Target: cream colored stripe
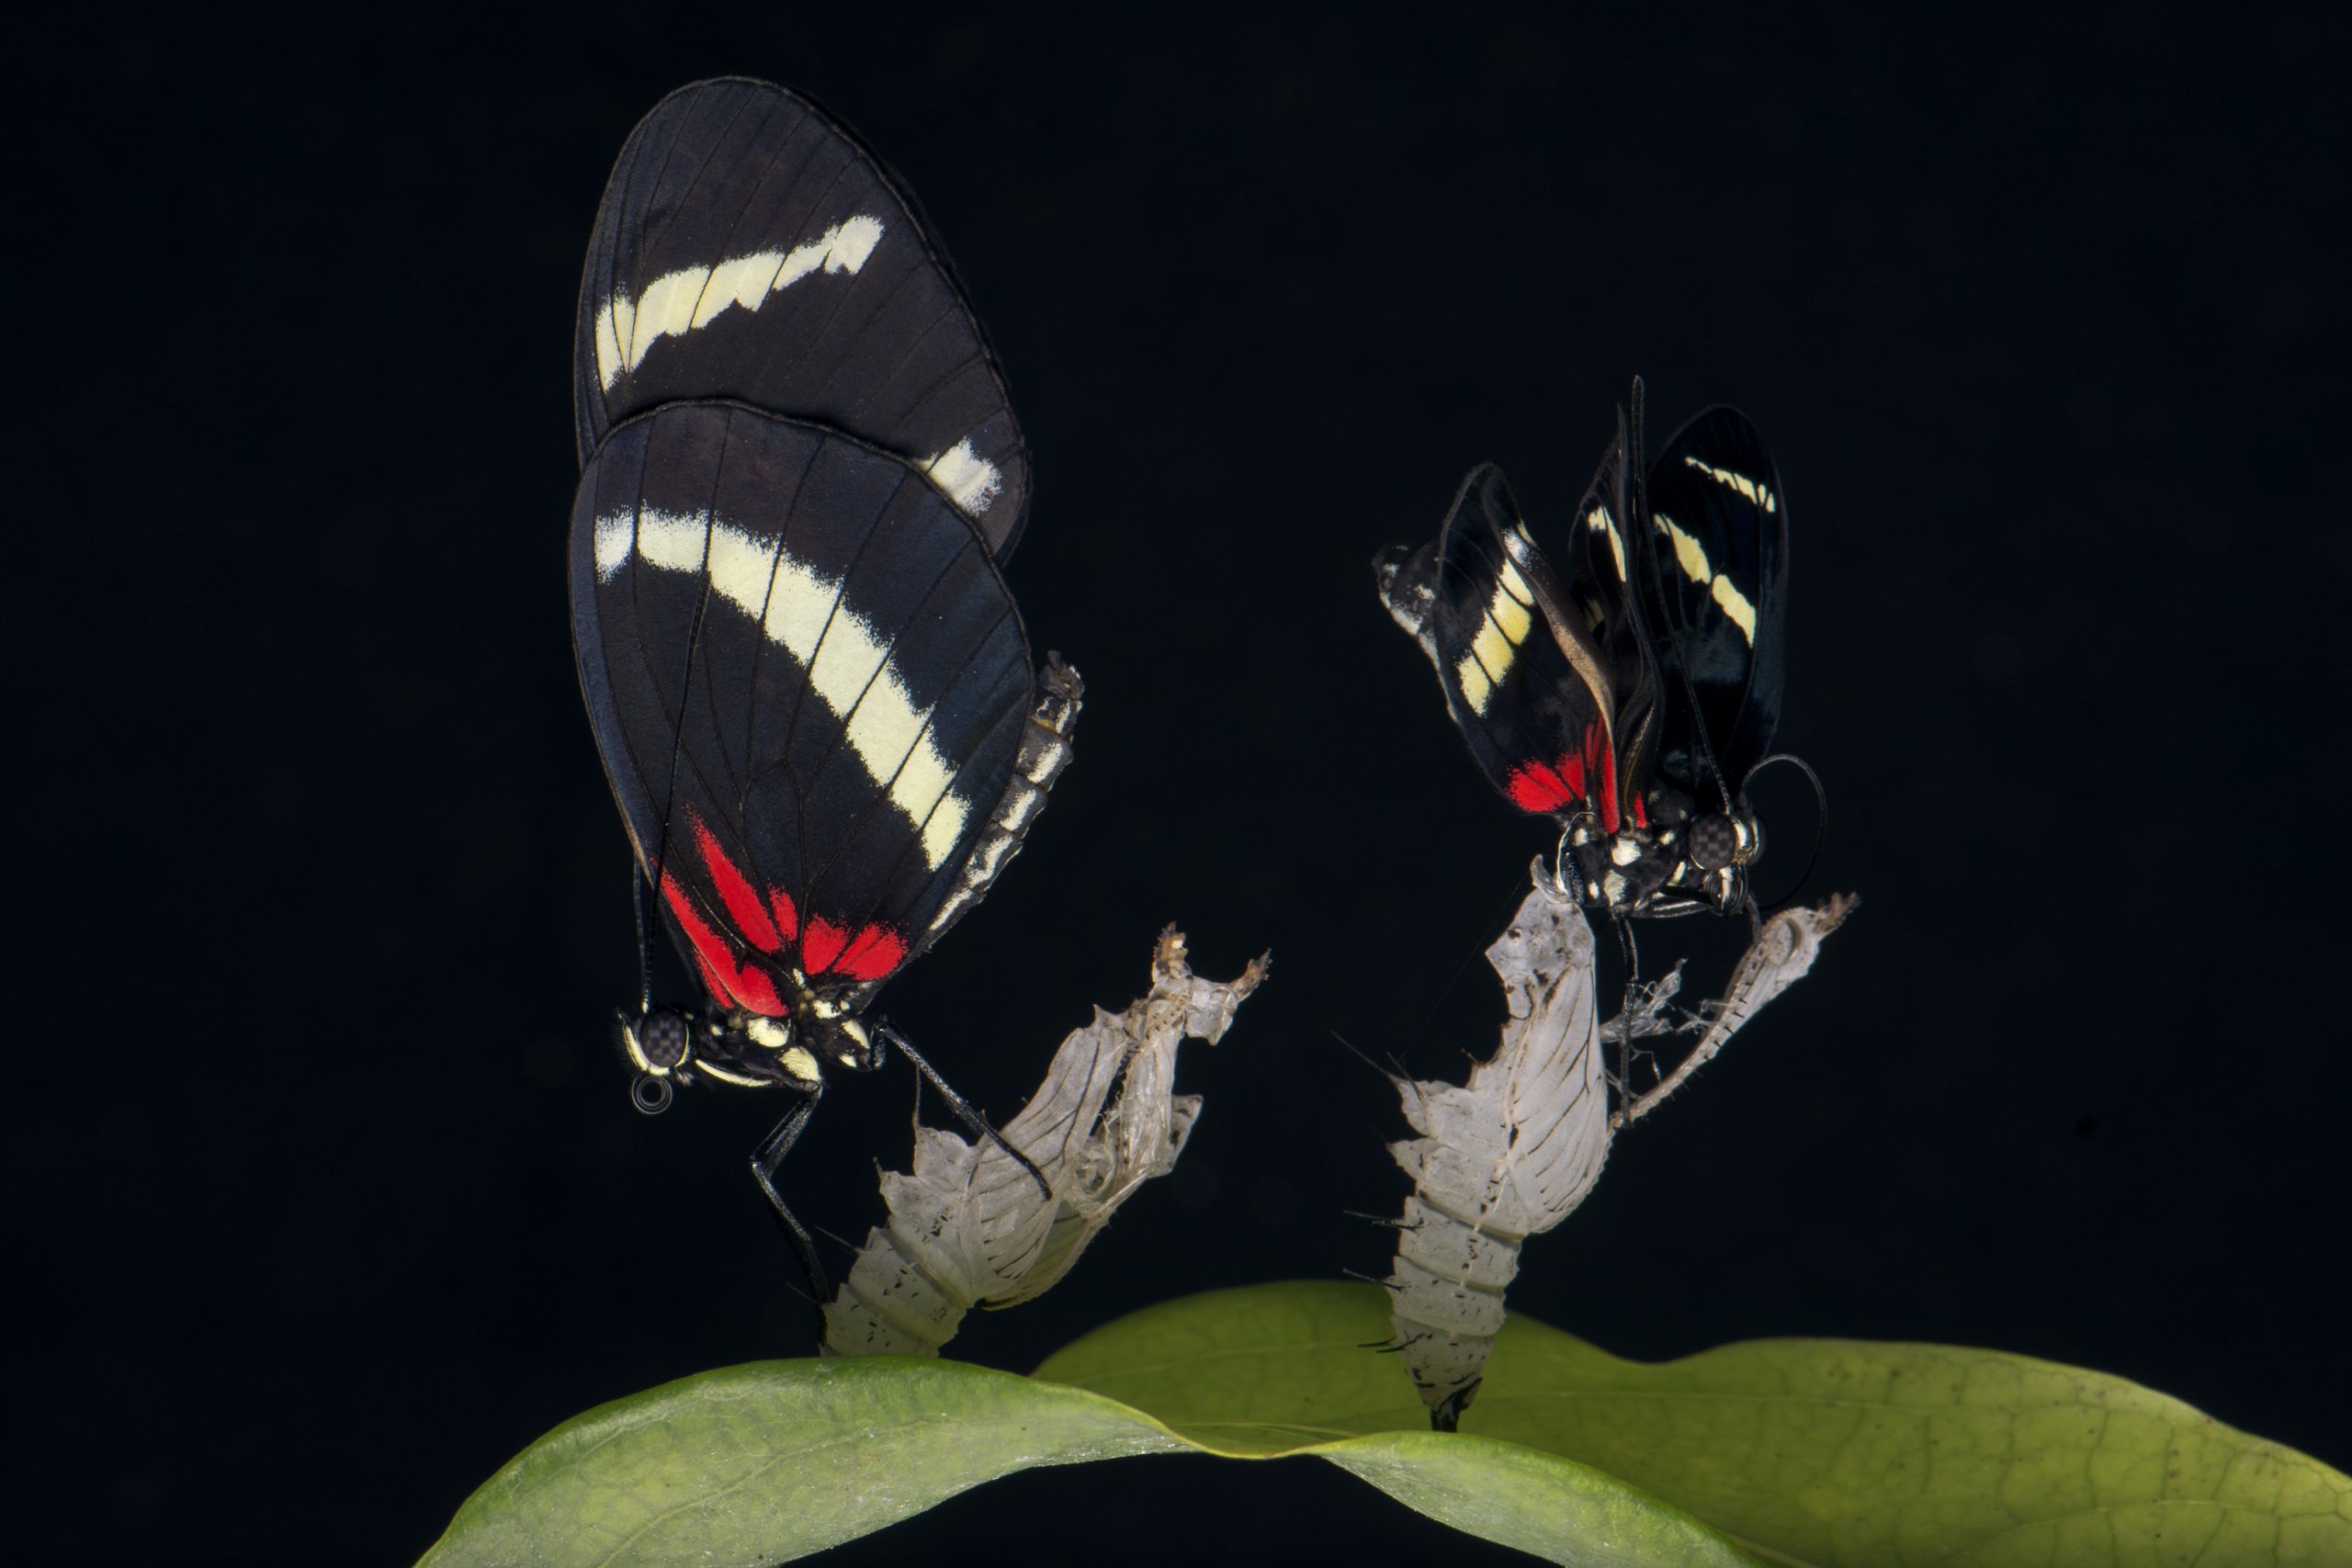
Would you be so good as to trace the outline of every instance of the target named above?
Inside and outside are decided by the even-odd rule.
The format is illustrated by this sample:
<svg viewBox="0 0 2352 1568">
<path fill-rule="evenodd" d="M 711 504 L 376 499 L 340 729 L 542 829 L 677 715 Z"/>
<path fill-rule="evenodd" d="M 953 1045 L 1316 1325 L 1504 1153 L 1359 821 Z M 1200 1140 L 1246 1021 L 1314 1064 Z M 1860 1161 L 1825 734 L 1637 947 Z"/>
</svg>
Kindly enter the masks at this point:
<svg viewBox="0 0 2352 1568">
<path fill-rule="evenodd" d="M 629 556 L 634 547 L 634 519 L 630 513 L 616 513 L 598 518 L 594 525 L 594 551 L 596 574 L 600 582 L 609 581 Z"/>
<path fill-rule="evenodd" d="M 1523 641 L 1532 625 L 1530 602 L 1512 597 L 1506 585 L 1499 585 L 1488 606 L 1488 615 L 1511 646 L 1515 647 Z M 1506 566 L 1507 574 L 1517 575 Z"/>
<path fill-rule="evenodd" d="M 1696 469 L 1757 504 L 1769 513 L 1777 513 L 1777 498 L 1768 487 L 1733 470 L 1706 463 L 1695 456 L 1686 455 L 1684 460 L 1687 466 Z"/>
<path fill-rule="evenodd" d="M 1693 584 L 1705 584 L 1713 578 L 1713 570 L 1703 548 L 1694 537 L 1665 514 L 1653 513 L 1654 519 L 1661 529 L 1667 533 L 1673 546 L 1678 565 Z"/>
<path fill-rule="evenodd" d="M 1514 644 L 1490 617 L 1482 621 L 1481 626 L 1471 646 L 1471 654 L 1484 669 L 1490 680 L 1498 683 L 1508 674 L 1515 653 Z"/>
<path fill-rule="evenodd" d="M 1511 560 L 1504 558 L 1482 624 L 1466 655 L 1456 664 L 1456 680 L 1476 713 L 1484 716 L 1494 686 L 1504 679 L 1532 625 L 1532 592 Z"/>
<path fill-rule="evenodd" d="M 1626 573 L 1626 565 L 1623 543 L 1612 517 L 1606 506 L 1596 505 L 1587 517 L 1588 527 L 1605 532 L 1609 541 L 1619 580 L 1623 582 Z"/>
<path fill-rule="evenodd" d="M 702 565 L 708 539 L 708 522 L 704 514 L 684 515 L 640 510 L 636 518 L 636 546 L 639 554 L 651 565 L 673 570 L 697 570 Z"/>
<path fill-rule="evenodd" d="M 1001 491 L 1001 475 L 996 465 L 978 456 L 967 437 L 945 452 L 921 463 L 965 515 L 978 517 L 988 510 Z"/>
<path fill-rule="evenodd" d="M 1456 682 L 1474 712 L 1481 716 L 1485 714 L 1491 695 L 1492 682 L 1474 651 L 1460 660 L 1455 666 Z"/>
<path fill-rule="evenodd" d="M 1752 647 L 1755 639 L 1756 626 L 1756 612 L 1753 605 L 1725 576 L 1713 579 L 1712 592 L 1713 600 L 1728 618 L 1742 631 L 1745 640 Z"/>
<path fill-rule="evenodd" d="M 608 392 L 621 377 L 640 366 L 653 344 L 664 336 L 680 335 L 705 326 L 732 306 L 757 311 L 768 297 L 819 271 L 856 275 L 886 232 L 878 219 L 860 215 L 833 225 L 815 240 L 786 251 L 763 251 L 705 266 L 681 268 L 654 280 L 635 301 L 619 290 L 599 303 L 594 311 L 594 336 L 600 383 Z"/>
<path fill-rule="evenodd" d="M 1653 513 L 1654 519 L 1672 542 L 1678 565 L 1693 584 L 1709 586 L 1712 598 L 1729 620 L 1742 631 L 1744 639 L 1754 646 L 1756 614 L 1754 606 L 1727 577 L 1716 574 L 1697 539 L 1663 513 Z"/>
<path fill-rule="evenodd" d="M 935 871 L 954 848 L 968 818 L 972 803 L 952 791 L 955 765 L 939 750 L 929 709 L 919 709 L 871 625 L 841 602 L 841 585 L 784 551 L 776 541 L 758 538 L 723 522 L 712 526 L 707 513 L 679 514 L 646 508 L 598 517 L 594 527 L 599 580 L 609 580 L 631 552 L 650 566 L 669 570 L 706 571 L 713 591 L 761 624 L 767 637 L 804 666 L 811 687 L 842 724 L 848 745 L 870 776 L 887 788 L 894 805 L 921 831 L 927 864 Z"/>
<path fill-rule="evenodd" d="M 1521 605 L 1532 606 L 1534 602 L 1532 592 L 1511 559 L 1504 558 L 1498 583 L 1513 601 Z M 1514 636 L 1514 640 L 1519 640 L 1521 633 Z M 1499 606 L 1501 600 L 1498 595 L 1496 602 Z"/>
</svg>

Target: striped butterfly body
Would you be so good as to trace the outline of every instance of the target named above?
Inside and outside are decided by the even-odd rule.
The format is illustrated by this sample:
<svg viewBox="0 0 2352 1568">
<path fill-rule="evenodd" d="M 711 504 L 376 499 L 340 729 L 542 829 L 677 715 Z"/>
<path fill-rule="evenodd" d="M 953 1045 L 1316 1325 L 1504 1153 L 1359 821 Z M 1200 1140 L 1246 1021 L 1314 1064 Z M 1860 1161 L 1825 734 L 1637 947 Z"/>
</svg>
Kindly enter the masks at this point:
<svg viewBox="0 0 2352 1568">
<path fill-rule="evenodd" d="M 1521 810 L 1555 818 L 1562 833 L 1555 879 L 1586 907 L 1619 919 L 1750 908 L 1746 878 L 1764 842 L 1744 784 L 1770 749 L 1781 708 L 1787 559 L 1786 507 L 1772 459 L 1747 419 L 1730 408 L 1711 409 L 1679 429 L 1647 469 L 1642 464 L 1640 381 L 1631 405 L 1577 510 L 1559 576 L 1538 547 L 1499 468 L 1482 466 L 1466 478 L 1435 542 L 1414 550 L 1392 547 L 1374 562 L 1383 603 L 1432 660 L 1453 723 L 1488 779 Z"/>
<path fill-rule="evenodd" d="M 771 1180 L 834 1067 L 870 1072 L 897 1043 L 976 1128 L 987 1129 L 899 1036 L 862 1016 L 880 988 L 976 904 L 1011 858 L 1064 765 L 1083 689 L 1057 658 L 1035 670 L 1019 613 L 999 570 L 1024 521 L 1028 462 L 993 355 L 944 259 L 903 193 L 850 132 L 803 99 L 764 83 L 726 79 L 684 87 L 657 106 L 628 140 L 599 209 L 580 298 L 574 370 L 582 472 L 569 544 L 573 641 L 582 692 L 604 766 L 659 918 L 705 993 L 690 1010 L 642 1003 L 617 1028 L 640 1110 L 666 1108 L 673 1086 L 785 1087 L 806 1096 L 753 1156 L 753 1169 L 824 1293 L 808 1238 Z"/>
</svg>

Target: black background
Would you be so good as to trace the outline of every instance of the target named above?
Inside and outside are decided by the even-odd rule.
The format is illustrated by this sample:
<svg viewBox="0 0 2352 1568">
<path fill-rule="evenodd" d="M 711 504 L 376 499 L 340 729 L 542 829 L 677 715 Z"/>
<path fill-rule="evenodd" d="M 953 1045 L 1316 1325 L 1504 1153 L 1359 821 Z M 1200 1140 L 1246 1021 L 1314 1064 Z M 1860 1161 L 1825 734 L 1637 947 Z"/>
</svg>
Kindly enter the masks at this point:
<svg viewBox="0 0 2352 1568">
<path fill-rule="evenodd" d="M 1173 918 L 1216 976 L 1271 945 L 1275 976 L 1224 1044 L 1185 1061 L 1208 1109 L 1178 1177 L 1138 1198 L 1057 1292 L 966 1328 L 957 1354 L 1014 1370 L 1123 1311 L 1210 1286 L 1385 1269 L 1385 1236 L 1342 1210 L 1393 1211 L 1391 1090 L 1332 1038 L 1452 1073 L 1496 1011 L 1476 958 L 1547 834 L 1493 797 L 1446 727 L 1430 671 L 1374 600 L 1374 548 L 1428 537 L 1470 463 L 1502 460 L 1540 529 L 1574 504 L 1636 370 L 1659 431 L 1713 400 L 1743 404 L 1777 450 L 1795 520 L 1787 743 L 1827 780 L 1833 826 L 1808 887 L 1866 897 L 1814 975 L 1616 1152 L 1592 1200 L 1530 1252 L 1512 1304 L 1638 1359 L 1765 1335 L 1868 1336 L 1993 1346 L 2120 1372 L 2339 1464 L 2352 1458 L 2344 1350 L 2346 596 L 2341 12 L 1970 9 L 1937 21 L 1729 6 L 1099 18 L 767 5 L 435 13 L 325 32 L 254 17 L 82 13 L 31 48 L 36 112 L 16 141 L 10 362 L 39 406 L 11 438 L 18 979 L 6 1139 L 22 1399 L 12 1557 L 400 1562 L 516 1449 L 583 1407 L 693 1371 L 804 1349 L 805 1307 L 741 1158 L 777 1105 L 706 1093 L 654 1121 L 632 1112 L 604 1021 L 634 987 L 621 835 L 579 709 L 563 606 L 572 298 L 601 181 L 634 119 L 673 85 L 729 71 L 795 85 L 854 123 L 919 193 L 1000 347 L 1035 454 L 1036 506 L 1011 574 L 1035 636 L 1085 671 L 1079 759 L 1017 870 L 886 1008 L 972 1098 L 1008 1116 L 1062 1031 L 1139 991 L 1152 934 Z M 1155 1460 L 1016 1477 L 857 1546 L 844 1559 L 1490 1554 L 1319 1464 Z M 812 1220 L 862 1235 L 876 1161 L 904 1162 L 910 1074 L 841 1084 L 786 1180 Z M 1779 829 L 1766 889 L 1796 875 L 1811 806 L 1792 774 L 1765 801 Z M 1652 927 L 1645 958 L 1690 949 L 1719 977 L 1731 932 Z"/>
</svg>

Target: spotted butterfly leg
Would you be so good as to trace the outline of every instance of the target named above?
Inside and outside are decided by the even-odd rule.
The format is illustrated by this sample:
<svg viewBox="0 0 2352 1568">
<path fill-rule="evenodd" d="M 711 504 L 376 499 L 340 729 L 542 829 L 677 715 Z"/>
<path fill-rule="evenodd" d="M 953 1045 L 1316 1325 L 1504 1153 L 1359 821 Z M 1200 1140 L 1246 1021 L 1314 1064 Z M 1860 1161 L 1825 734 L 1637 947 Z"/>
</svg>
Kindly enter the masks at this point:
<svg viewBox="0 0 2352 1568">
<path fill-rule="evenodd" d="M 775 1173 L 805 1129 L 823 1091 L 822 1078 L 813 1078 L 805 1084 L 796 1081 L 790 1086 L 805 1094 L 807 1098 L 770 1132 L 749 1158 L 752 1174 L 786 1229 L 814 1300 L 820 1308 L 832 1295 L 827 1274 L 819 1260 L 811 1236 L 782 1198 L 774 1182 Z"/>
<path fill-rule="evenodd" d="M 982 898 L 1018 851 L 1054 784 L 1075 754 L 1069 739 L 1082 704 L 1084 687 L 1079 673 L 1051 651 L 1038 679 L 1042 694 L 1025 727 L 1012 774 L 988 823 L 967 856 L 956 888 L 935 914 L 916 947 L 926 949 Z"/>
</svg>

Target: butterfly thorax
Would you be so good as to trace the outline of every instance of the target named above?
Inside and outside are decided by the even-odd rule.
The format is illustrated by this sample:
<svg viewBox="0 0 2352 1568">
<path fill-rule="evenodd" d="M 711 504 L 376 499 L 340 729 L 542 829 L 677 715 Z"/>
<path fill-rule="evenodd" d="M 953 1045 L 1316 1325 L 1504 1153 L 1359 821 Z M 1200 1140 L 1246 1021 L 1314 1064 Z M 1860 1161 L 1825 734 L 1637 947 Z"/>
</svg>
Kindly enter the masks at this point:
<svg viewBox="0 0 2352 1568">
<path fill-rule="evenodd" d="M 813 986 L 797 968 L 785 974 L 792 1010 L 776 1017 L 744 1010 L 707 1007 L 692 1017 L 678 1010 L 656 1008 L 636 1016 L 622 1013 L 616 1021 L 623 1053 L 639 1075 L 639 1104 L 667 1103 L 656 1085 L 708 1082 L 744 1088 L 784 1087 L 808 1092 L 820 1088 L 827 1066 L 865 1073 L 879 1065 L 880 1049 L 870 1028 L 855 1014 L 860 994 L 869 988 Z"/>
</svg>

